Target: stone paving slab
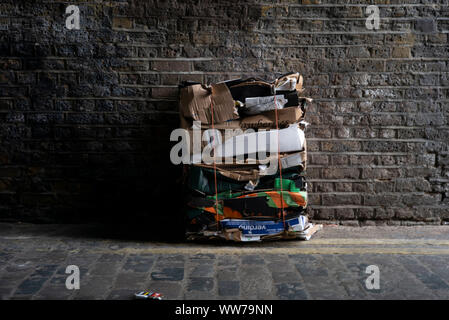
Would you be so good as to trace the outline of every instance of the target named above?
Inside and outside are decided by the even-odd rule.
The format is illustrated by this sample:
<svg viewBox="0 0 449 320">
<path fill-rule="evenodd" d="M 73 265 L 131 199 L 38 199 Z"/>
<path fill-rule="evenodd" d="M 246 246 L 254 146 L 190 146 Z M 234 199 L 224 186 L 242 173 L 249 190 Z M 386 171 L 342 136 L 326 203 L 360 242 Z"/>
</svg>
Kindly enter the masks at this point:
<svg viewBox="0 0 449 320">
<path fill-rule="evenodd" d="M 326 227 L 310 241 L 288 241 L 252 244 L 160 242 L 145 240 L 134 240 L 126 236 L 107 237 L 94 226 L 71 226 L 14 224 L 0 223 L 0 299 L 131 299 L 133 294 L 140 290 L 151 289 L 163 294 L 166 299 L 341 299 L 449 299 L 449 227 L 444 226 L 400 227 Z M 64 272 L 68 265 L 75 265 L 80 267 L 80 290 L 70 290 L 65 287 L 68 274 Z M 366 271 L 369 265 L 378 266 L 380 273 L 380 288 L 368 290 L 365 281 L 369 275 Z"/>
</svg>

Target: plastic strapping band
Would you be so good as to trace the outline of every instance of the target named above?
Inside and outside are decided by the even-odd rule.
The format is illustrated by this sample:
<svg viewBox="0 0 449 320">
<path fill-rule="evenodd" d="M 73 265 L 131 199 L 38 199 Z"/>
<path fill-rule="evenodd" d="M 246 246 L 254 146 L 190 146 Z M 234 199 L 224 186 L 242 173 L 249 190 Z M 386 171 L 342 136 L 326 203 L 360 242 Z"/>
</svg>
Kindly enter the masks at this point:
<svg viewBox="0 0 449 320">
<path fill-rule="evenodd" d="M 276 126 L 277 136 L 277 143 L 278 151 L 277 149 L 278 163 L 280 175 L 280 187 L 281 195 L 280 199 L 281 203 L 281 212 L 283 221 L 284 231 L 286 226 L 285 223 L 284 203 L 283 196 L 283 190 L 282 169 L 282 165 L 280 157 L 280 144 L 279 133 L 278 114 L 278 110 L 276 96 L 276 91 L 274 95 L 275 113 Z"/>
<path fill-rule="evenodd" d="M 213 162 L 214 174 L 215 194 L 215 208 L 216 214 L 217 232 L 219 229 L 218 208 L 218 197 L 217 178 L 216 170 L 215 153 L 215 149 L 216 143 L 215 145 L 216 133 L 214 127 L 214 108 L 212 96 L 213 92 L 213 87 L 211 87 L 211 122 L 213 133 Z"/>
</svg>

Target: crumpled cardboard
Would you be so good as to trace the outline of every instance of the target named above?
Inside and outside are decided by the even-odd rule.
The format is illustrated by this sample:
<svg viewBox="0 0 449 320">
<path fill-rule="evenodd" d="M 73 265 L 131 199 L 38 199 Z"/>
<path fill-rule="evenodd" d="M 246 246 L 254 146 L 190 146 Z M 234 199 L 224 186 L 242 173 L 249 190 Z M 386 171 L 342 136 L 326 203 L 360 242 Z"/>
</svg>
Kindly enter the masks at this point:
<svg viewBox="0 0 449 320">
<path fill-rule="evenodd" d="M 276 91 L 290 91 L 295 90 L 299 93 L 302 93 L 304 91 L 303 86 L 303 77 L 298 73 L 290 73 L 283 76 L 282 76 L 275 80 L 274 84 Z"/>
<path fill-rule="evenodd" d="M 243 181 L 256 180 L 265 175 L 272 175 L 272 172 L 260 167 L 267 162 L 265 160 L 262 164 L 260 160 L 247 158 L 244 163 L 236 163 L 234 159 L 229 159 L 215 158 L 216 163 L 219 163 L 219 160 L 222 160 L 221 164 L 216 164 L 217 173 L 236 181 Z M 299 152 L 289 153 L 284 153 L 280 154 L 281 164 L 283 170 L 296 167 L 300 169 L 299 171 L 303 171 L 306 169 L 307 159 L 306 143 L 305 141 L 303 150 Z M 270 155 L 266 160 L 278 164 L 278 157 L 276 153 L 275 155 Z M 213 169 L 213 165 L 199 163 L 193 165 Z M 230 161 L 223 164 L 225 160 Z"/>
<path fill-rule="evenodd" d="M 231 138 L 240 134 L 241 134 L 241 130 L 237 131 L 240 127 L 238 128 L 226 127 L 223 122 L 221 125 L 214 126 L 215 131 L 210 128 L 205 128 L 201 127 L 201 129 L 195 130 L 191 127 L 189 129 L 185 129 L 188 131 L 190 139 L 188 147 L 188 151 L 190 155 L 194 154 L 193 142 L 194 143 L 193 135 L 194 135 L 196 131 L 198 135 L 196 139 L 201 141 L 200 146 L 201 144 L 201 150 L 196 150 L 199 154 L 195 155 L 195 157 L 201 157 L 201 153 L 202 153 L 205 147 L 209 145 L 216 139 L 222 143 Z"/>
<path fill-rule="evenodd" d="M 211 103 L 213 103 L 213 119 L 214 123 L 221 123 L 230 120 L 238 119 L 239 117 L 233 98 L 228 88 L 225 84 L 221 83 L 222 84 L 214 84 L 209 87 L 198 84 L 188 86 L 180 89 L 180 112 L 184 118 L 200 121 L 201 123 L 210 124 L 212 123 L 212 118 Z"/>
<path fill-rule="evenodd" d="M 276 129 L 276 115 L 275 110 L 269 110 L 271 111 L 264 112 L 257 115 L 249 116 L 245 117 L 235 120 L 228 121 L 214 125 L 214 129 L 215 128 L 219 130 L 234 129 L 234 130 L 239 129 L 245 130 L 250 128 L 255 129 Z M 281 109 L 277 110 L 278 114 L 278 124 L 279 128 L 285 127 L 291 124 L 297 123 L 303 119 L 303 110 L 299 107 L 288 107 Z M 204 129 L 209 129 L 213 126 L 207 124 L 203 124 L 200 126 Z"/>
<path fill-rule="evenodd" d="M 239 121 L 240 127 L 244 129 L 251 128 L 258 129 L 262 128 L 269 129 L 276 129 L 276 110 L 265 112 L 260 114 L 243 118 Z M 278 119 L 278 126 L 281 128 L 286 126 L 290 124 L 296 123 L 302 119 L 303 113 L 301 109 L 297 107 L 290 107 L 278 110 L 277 109 Z"/>
</svg>

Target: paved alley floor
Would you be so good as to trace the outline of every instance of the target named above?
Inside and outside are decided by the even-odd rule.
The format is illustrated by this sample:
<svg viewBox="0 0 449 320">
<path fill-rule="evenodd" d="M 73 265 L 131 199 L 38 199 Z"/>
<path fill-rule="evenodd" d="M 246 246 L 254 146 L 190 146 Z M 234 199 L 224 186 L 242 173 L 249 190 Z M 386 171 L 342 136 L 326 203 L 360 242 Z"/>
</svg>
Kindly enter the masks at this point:
<svg viewBox="0 0 449 320">
<path fill-rule="evenodd" d="M 162 293 L 166 299 L 408 299 L 449 299 L 449 226 L 389 227 L 358 227 L 326 226 L 309 241 L 289 241 L 248 244 L 160 242 L 104 234 L 108 227 L 69 225 L 41 225 L 0 223 L 0 299 L 130 299 L 136 291 L 148 289 Z M 69 290 L 66 286 L 67 275 L 66 268 L 70 265 L 76 265 L 80 271 L 80 290 Z M 376 267 L 379 272 L 379 288 L 376 290 Z"/>
</svg>

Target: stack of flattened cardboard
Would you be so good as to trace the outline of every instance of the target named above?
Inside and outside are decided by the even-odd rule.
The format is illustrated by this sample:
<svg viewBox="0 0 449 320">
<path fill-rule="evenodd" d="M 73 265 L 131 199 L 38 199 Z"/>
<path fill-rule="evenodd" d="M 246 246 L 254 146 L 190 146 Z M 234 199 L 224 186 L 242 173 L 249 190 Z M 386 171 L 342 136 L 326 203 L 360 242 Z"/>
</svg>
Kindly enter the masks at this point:
<svg viewBox="0 0 449 320">
<path fill-rule="evenodd" d="M 185 167 L 184 181 L 188 191 L 187 201 L 187 215 L 188 225 L 186 234 L 188 239 L 219 238 L 237 241 L 254 241 L 280 239 L 308 239 L 323 226 L 310 224 L 305 213 L 307 202 L 306 182 L 304 175 L 307 157 L 304 130 L 307 124 L 304 120 L 306 107 L 313 100 L 301 96 L 303 78 L 297 73 L 288 73 L 271 82 L 255 78 L 232 80 L 206 86 L 199 83 L 184 83 L 180 85 L 180 111 L 181 127 L 185 129 L 190 140 L 186 147 L 189 157 L 188 163 Z"/>
</svg>

